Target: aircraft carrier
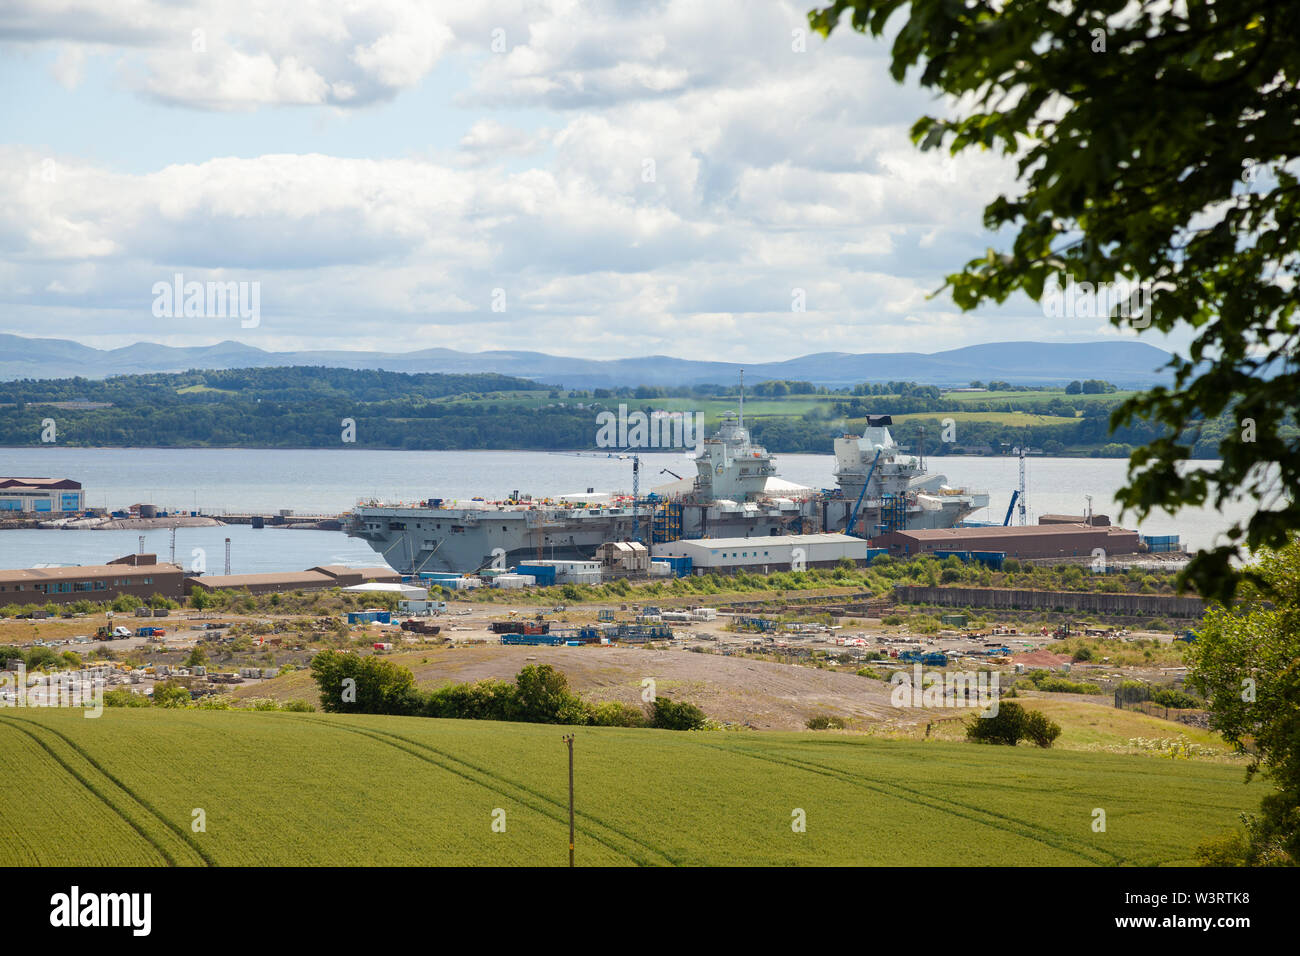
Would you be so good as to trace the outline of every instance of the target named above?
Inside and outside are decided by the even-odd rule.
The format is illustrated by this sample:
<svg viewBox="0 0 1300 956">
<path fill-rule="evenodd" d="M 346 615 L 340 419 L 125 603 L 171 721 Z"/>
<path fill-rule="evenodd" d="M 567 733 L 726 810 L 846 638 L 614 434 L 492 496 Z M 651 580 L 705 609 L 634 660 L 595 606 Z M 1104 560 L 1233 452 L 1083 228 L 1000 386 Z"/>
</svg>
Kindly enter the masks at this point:
<svg viewBox="0 0 1300 956">
<path fill-rule="evenodd" d="M 505 568 L 532 559 L 590 559 L 604 542 L 638 540 L 649 544 L 686 539 L 763 536 L 845 530 L 865 538 L 892 530 L 951 527 L 988 503 L 988 495 L 949 486 L 944 475 L 928 475 L 920 457 L 904 453 L 891 437 L 889 416 L 870 416 L 862 436 L 845 436 L 834 440 L 836 489 L 812 489 L 780 480 L 772 454 L 752 442 L 741 412 L 724 415 L 718 432 L 702 443 L 695 459 L 695 476 L 654 488 L 646 495 L 592 492 L 537 499 L 518 493 L 502 501 L 451 501 L 435 498 L 413 504 L 362 501 L 346 519 L 345 532 L 368 542 L 389 565 L 406 574 L 434 571 L 474 572 L 490 567 Z M 640 460 L 629 452 L 635 470 Z"/>
</svg>

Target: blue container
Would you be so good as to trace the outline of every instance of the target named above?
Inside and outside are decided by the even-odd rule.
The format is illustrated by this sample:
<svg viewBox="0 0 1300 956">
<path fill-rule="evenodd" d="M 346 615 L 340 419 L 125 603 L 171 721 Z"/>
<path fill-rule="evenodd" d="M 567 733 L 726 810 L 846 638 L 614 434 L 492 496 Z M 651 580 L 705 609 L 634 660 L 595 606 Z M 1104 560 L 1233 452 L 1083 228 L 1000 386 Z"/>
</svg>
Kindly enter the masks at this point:
<svg viewBox="0 0 1300 956">
<path fill-rule="evenodd" d="M 692 573 L 693 567 L 693 558 L 689 556 L 663 556 L 654 558 L 654 560 L 668 563 L 675 577 L 682 577 L 688 576 Z"/>
<path fill-rule="evenodd" d="M 521 564 L 516 567 L 516 573 L 533 576 L 538 586 L 553 586 L 556 582 L 556 567 L 551 565 Z"/>
</svg>

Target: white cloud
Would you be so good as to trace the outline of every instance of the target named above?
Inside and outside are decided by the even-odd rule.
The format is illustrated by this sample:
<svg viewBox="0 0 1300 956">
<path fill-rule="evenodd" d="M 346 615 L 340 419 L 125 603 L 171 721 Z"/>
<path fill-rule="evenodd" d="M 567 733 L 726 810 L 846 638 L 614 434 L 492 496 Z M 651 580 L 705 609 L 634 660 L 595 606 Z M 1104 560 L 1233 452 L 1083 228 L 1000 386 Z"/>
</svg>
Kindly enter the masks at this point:
<svg viewBox="0 0 1300 956">
<path fill-rule="evenodd" d="M 0 38 L 27 43 L 58 41 L 66 46 L 55 72 L 61 82 L 78 76 L 75 59 L 89 47 L 120 46 L 120 63 L 128 82 L 144 94 L 170 104 L 210 110 L 242 110 L 274 105 L 358 106 L 386 99 L 416 84 L 431 71 L 454 39 L 448 20 L 456 7 L 446 3 L 430 5 L 416 0 L 319 0 L 313 3 L 264 4 L 255 0 L 201 0 L 183 5 L 163 0 L 115 0 L 110 4 L 86 0 L 17 0 L 0 11 Z"/>
<path fill-rule="evenodd" d="M 809 36 L 805 53 L 791 50 L 791 30 L 806 25 L 804 4 L 525 0 L 469 5 L 401 0 L 333 0 L 268 8 L 251 0 L 127 0 L 111 7 L 58 0 L 10 4 L 0 16 L 0 38 L 59 45 L 52 75 L 74 87 L 87 54 L 112 56 L 134 92 L 171 124 L 177 106 L 197 123 L 243 119 L 203 115 L 287 106 L 380 111 L 395 95 L 431 82 L 430 73 L 451 53 L 469 73 L 444 98 L 474 112 L 443 153 L 431 153 L 417 129 L 406 157 L 365 159 L 309 152 L 258 155 L 258 143 L 239 139 L 230 154 L 129 173 L 94 153 L 52 156 L 24 146 L 0 147 L 0 295 L 9 330 L 111 344 L 142 340 L 196 343 L 238 337 L 266 348 L 524 348 L 607 357 L 648 353 L 772 360 L 813 351 L 933 350 L 994 339 L 1094 337 L 1094 322 L 1048 322 L 1027 302 L 961 316 L 945 298 L 928 298 L 945 276 L 991 243 L 981 226 L 982 205 L 1011 185 L 1009 165 L 990 154 L 945 158 L 918 154 L 906 134 L 912 120 L 936 107 L 926 96 L 889 80 L 883 46 L 844 30 L 829 42 Z M 263 320 L 258 330 L 152 317 L 150 288 L 178 271 L 193 279 L 261 281 Z M 490 311 L 496 288 L 507 291 L 507 312 Z M 807 312 L 791 312 L 794 289 L 805 291 Z"/>
<path fill-rule="evenodd" d="M 85 46 L 75 45 L 66 45 L 61 51 L 51 68 L 51 73 L 57 82 L 66 90 L 74 90 L 82 81 L 87 50 Z"/>
</svg>

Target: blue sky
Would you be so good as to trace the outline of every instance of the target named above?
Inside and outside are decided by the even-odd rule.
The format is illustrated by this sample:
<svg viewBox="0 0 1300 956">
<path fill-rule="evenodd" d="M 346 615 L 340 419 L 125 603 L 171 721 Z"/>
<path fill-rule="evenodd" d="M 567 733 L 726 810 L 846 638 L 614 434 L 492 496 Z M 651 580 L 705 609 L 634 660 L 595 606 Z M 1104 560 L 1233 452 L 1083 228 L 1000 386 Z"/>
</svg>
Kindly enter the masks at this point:
<svg viewBox="0 0 1300 956">
<path fill-rule="evenodd" d="M 473 5 L 376 0 L 265 7 L 248 0 L 15 1 L 0 11 L 0 305 L 0 331 L 114 347 L 144 340 L 193 346 L 234 339 L 266 349 L 520 348 L 604 358 L 656 354 L 752 361 L 823 351 L 933 351 L 998 340 L 1091 341 L 1121 334 L 1098 318 L 1053 318 L 1025 300 L 963 316 L 944 297 L 928 298 L 945 275 L 995 241 L 980 226 L 982 205 L 1013 184 L 1009 164 L 995 156 L 918 156 L 906 134 L 913 119 L 939 108 L 927 94 L 888 79 L 885 46 L 844 29 L 830 43 L 806 33 L 805 5 L 771 2 L 491 2 Z M 155 316 L 152 288 L 179 273 L 188 281 L 259 283 L 262 317 L 253 329 L 223 316 Z"/>
</svg>

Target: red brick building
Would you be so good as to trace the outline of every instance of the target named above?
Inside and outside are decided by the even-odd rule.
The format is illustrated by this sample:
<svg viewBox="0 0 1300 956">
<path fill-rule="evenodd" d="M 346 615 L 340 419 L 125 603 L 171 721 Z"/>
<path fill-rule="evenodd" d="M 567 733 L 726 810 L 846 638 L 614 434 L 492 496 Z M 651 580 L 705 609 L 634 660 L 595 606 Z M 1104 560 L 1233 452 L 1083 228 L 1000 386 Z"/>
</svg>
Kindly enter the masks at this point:
<svg viewBox="0 0 1300 956">
<path fill-rule="evenodd" d="M 347 587 L 365 583 L 401 583 L 401 574 L 387 567 L 351 568 L 339 565 L 316 566 L 306 571 L 191 577 L 184 582 L 187 593 L 197 590 L 212 592 L 218 590 L 237 590 L 257 594 L 303 590 L 319 590 L 337 587 Z"/>
<path fill-rule="evenodd" d="M 184 599 L 184 570 L 178 565 L 157 562 L 155 554 L 132 554 L 103 565 L 19 569 L 0 569 L 0 604 L 67 604 L 82 600 L 97 602 L 110 601 L 121 595 L 133 595 L 147 602 L 155 594 L 179 601 Z"/>
<path fill-rule="evenodd" d="M 1103 549 L 1107 555 L 1136 553 L 1140 550 L 1138 532 L 1117 527 L 1079 524 L 1046 524 L 1025 526 L 1005 526 L 894 531 L 875 537 L 870 543 L 872 547 L 888 549 L 891 555 L 906 558 L 937 551 L 967 551 L 1000 552 L 1011 558 L 1088 557 L 1097 549 Z"/>
</svg>

